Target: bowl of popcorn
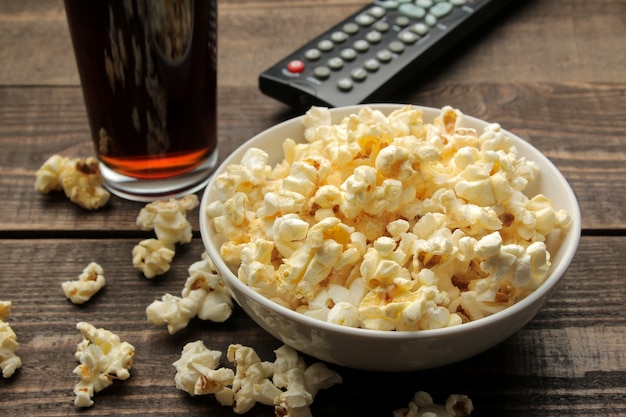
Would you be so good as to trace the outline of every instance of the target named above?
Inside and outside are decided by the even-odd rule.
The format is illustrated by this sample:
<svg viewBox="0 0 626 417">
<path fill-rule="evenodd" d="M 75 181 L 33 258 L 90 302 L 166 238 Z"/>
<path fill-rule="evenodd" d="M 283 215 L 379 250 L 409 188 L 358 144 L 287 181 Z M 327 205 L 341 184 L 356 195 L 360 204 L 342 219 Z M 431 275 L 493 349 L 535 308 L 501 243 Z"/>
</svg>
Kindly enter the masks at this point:
<svg viewBox="0 0 626 417">
<path fill-rule="evenodd" d="M 284 122 L 258 134 L 232 153 L 217 170 L 203 195 L 200 212 L 201 233 L 206 250 L 236 301 L 255 322 L 284 343 L 315 358 L 346 367 L 378 371 L 406 371 L 438 367 L 466 359 L 493 347 L 521 329 L 541 308 L 568 267 L 577 249 L 581 229 L 580 209 L 572 189 L 557 168 L 537 148 L 498 125 L 470 117 L 449 106 L 439 109 L 408 105 L 381 104 L 344 107 L 332 109 L 313 107 L 304 115 Z"/>
</svg>

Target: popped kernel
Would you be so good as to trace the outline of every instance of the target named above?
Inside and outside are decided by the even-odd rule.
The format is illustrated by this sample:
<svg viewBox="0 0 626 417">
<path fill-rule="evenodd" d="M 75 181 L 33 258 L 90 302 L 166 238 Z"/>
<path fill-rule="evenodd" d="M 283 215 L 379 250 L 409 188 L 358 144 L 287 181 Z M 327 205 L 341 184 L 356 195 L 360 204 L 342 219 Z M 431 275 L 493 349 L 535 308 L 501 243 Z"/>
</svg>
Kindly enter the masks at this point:
<svg viewBox="0 0 626 417">
<path fill-rule="evenodd" d="M 462 126 L 463 113 L 447 105 L 431 123 L 424 123 L 421 110 L 408 105 L 385 115 L 366 106 L 333 125 L 328 108 L 312 107 L 303 118 L 304 143 L 286 137 L 283 143 L 284 159 L 274 167 L 268 166 L 269 154 L 254 147 L 246 152 L 240 164 L 231 164 L 216 180 L 217 195 L 204 212 L 212 228 L 225 239 L 219 250 L 226 263 L 238 266 L 238 278 L 268 299 L 306 315 L 349 326 L 383 330 L 420 330 L 452 326 L 490 315 L 520 301 L 544 282 L 552 262 L 544 240 L 555 229 L 567 230 L 572 220 L 566 211 L 555 209 L 550 199 L 543 195 L 527 196 L 523 191 L 538 178 L 538 165 L 519 155 L 513 141 L 497 123 L 488 124 L 482 132 Z"/>
<path fill-rule="evenodd" d="M 4 321 L 9 316 L 12 304 L 10 301 L 0 301 L 0 367 L 4 378 L 8 378 L 12 376 L 18 368 L 22 366 L 21 358 L 15 354 L 15 351 L 19 345 L 16 335 L 10 325 Z"/>
<path fill-rule="evenodd" d="M 89 300 L 101 289 L 105 286 L 106 281 L 102 267 L 97 262 L 92 262 L 87 265 L 79 276 L 77 280 L 65 281 L 62 284 L 62 288 L 67 298 L 74 304 L 82 304 Z"/>
<path fill-rule="evenodd" d="M 64 191 L 67 199 L 88 210 L 94 210 L 106 205 L 110 197 L 110 193 L 102 187 L 104 180 L 99 168 L 99 161 L 93 157 L 72 159 L 58 155 L 53 155 L 36 171 L 35 190 L 46 194 L 53 191 Z"/>
</svg>

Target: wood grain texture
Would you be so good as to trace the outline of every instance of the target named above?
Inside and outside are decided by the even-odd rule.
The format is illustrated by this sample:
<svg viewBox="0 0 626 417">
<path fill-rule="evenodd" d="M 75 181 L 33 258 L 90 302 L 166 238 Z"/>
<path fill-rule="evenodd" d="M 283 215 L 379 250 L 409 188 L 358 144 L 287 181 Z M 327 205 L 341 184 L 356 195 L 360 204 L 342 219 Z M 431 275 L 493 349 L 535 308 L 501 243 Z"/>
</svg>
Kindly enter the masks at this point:
<svg viewBox="0 0 626 417">
<path fill-rule="evenodd" d="M 149 281 L 131 266 L 130 253 L 137 239 L 103 239 L 4 240 L 0 242 L 4 271 L 19 271 L 19 275 L 0 274 L 0 298 L 13 300 L 13 311 L 8 321 L 16 332 L 20 345 L 17 352 L 25 365 L 9 380 L 0 379 L 0 402 L 6 415 L 107 415 L 132 415 L 148 409 L 155 415 L 208 415 L 233 416 L 229 407 L 221 407 L 211 396 L 192 398 L 175 388 L 173 362 L 178 359 L 184 343 L 202 339 L 207 346 L 225 352 L 230 343 L 240 343 L 254 347 L 264 360 L 274 360 L 273 350 L 281 344 L 256 326 L 238 307 L 229 320 L 220 324 L 195 320 L 185 329 L 171 336 L 165 329 L 146 322 L 145 307 L 166 293 L 179 294 L 187 276 L 187 267 L 201 256 L 203 249 L 199 239 L 178 248 L 171 271 L 162 276 Z M 624 284 L 613 279 L 613 271 L 624 266 L 620 256 L 626 249 L 626 241 L 621 237 L 584 237 L 574 261 L 547 304 L 526 327 L 503 343 L 478 356 L 453 365 L 426 371 L 388 374 L 357 371 L 331 365 L 344 379 L 343 384 L 321 392 L 312 407 L 314 415 L 363 416 L 369 409 L 375 415 L 390 415 L 393 410 L 405 406 L 414 391 L 425 390 L 442 401 L 452 392 L 467 393 L 474 402 L 477 416 L 527 416 L 529 409 L 546 416 L 593 415 L 604 405 L 612 405 L 597 415 L 618 416 L 626 414 L 626 316 L 623 309 L 626 298 Z M 137 348 L 130 380 L 118 381 L 95 397 L 96 404 L 84 413 L 74 410 L 72 390 L 77 378 L 71 372 L 77 363 L 73 355 L 82 336 L 74 327 L 79 320 L 112 330 Z M 76 279 L 83 266 L 92 261 L 101 262 L 108 284 L 94 299 L 82 306 L 72 305 L 64 296 L 60 285 L 63 280 Z M 269 406 L 256 406 L 249 416 L 269 416 L 274 414 Z M 231 366 L 224 357 L 223 366 Z M 315 361 L 305 356 L 308 363 Z"/>
</svg>

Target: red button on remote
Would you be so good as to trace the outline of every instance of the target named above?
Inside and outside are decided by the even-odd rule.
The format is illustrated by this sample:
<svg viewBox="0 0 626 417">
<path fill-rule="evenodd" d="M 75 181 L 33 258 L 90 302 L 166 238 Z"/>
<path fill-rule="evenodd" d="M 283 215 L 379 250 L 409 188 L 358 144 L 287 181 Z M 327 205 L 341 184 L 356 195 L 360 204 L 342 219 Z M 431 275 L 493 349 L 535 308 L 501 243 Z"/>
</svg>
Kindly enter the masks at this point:
<svg viewBox="0 0 626 417">
<path fill-rule="evenodd" d="M 300 60 L 291 60 L 287 65 L 287 70 L 292 73 L 297 74 L 303 72 L 305 67 L 304 63 Z"/>
</svg>

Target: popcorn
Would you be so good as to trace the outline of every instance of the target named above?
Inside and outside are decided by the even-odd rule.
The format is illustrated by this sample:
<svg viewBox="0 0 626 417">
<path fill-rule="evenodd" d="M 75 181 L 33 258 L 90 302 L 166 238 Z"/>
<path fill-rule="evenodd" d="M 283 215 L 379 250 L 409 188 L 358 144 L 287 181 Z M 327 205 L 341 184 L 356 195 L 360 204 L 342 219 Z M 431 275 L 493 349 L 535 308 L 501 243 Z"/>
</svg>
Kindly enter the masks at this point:
<svg viewBox="0 0 626 417">
<path fill-rule="evenodd" d="M 461 126 L 463 114 L 447 105 L 430 125 L 423 122 L 421 110 L 408 105 L 387 115 L 366 107 L 333 125 L 327 108 L 312 107 L 304 118 L 304 144 L 288 138 L 283 142 L 284 160 L 270 168 L 266 151 L 252 148 L 245 153 L 241 164 L 233 164 L 216 178 L 217 198 L 208 205 L 205 214 L 214 230 L 225 239 L 219 250 L 226 263 L 238 266 L 238 278 L 269 299 L 308 316 L 349 326 L 385 330 L 418 330 L 453 326 L 495 313 L 519 301 L 543 283 L 551 265 L 544 239 L 555 229 L 567 230 L 571 221 L 568 212 L 557 210 L 545 195 L 527 196 L 523 191 L 538 178 L 538 165 L 519 156 L 512 139 L 496 124 L 488 124 L 482 132 Z"/>
<path fill-rule="evenodd" d="M 342 382 L 341 377 L 320 361 L 307 366 L 302 357 L 293 349 L 285 345 L 275 350 L 276 358 L 275 362 L 262 361 L 253 348 L 239 344 L 231 344 L 227 351 L 227 358 L 235 367 L 235 371 L 229 368 L 219 367 L 222 352 L 207 349 L 201 340 L 185 345 L 181 357 L 173 364 L 177 371 L 175 378 L 176 387 L 192 395 L 214 394 L 221 405 L 233 407 L 233 411 L 238 414 L 246 413 L 257 403 L 274 406 L 276 416 L 287 417 L 311 417 L 310 407 L 317 393 L 321 390 Z"/>
<path fill-rule="evenodd" d="M 233 305 L 232 297 L 229 292 L 208 256 L 204 252 L 203 259 L 189 266 L 189 276 L 182 291 L 182 298 L 165 293 L 161 300 L 156 300 L 147 307 L 146 311 L 148 322 L 157 325 L 167 325 L 169 334 L 173 334 L 186 327 L 191 319 L 197 316 L 203 320 L 210 320 L 216 322 L 222 322 L 229 318 L 232 313 Z"/>
<path fill-rule="evenodd" d="M 73 371 L 80 379 L 74 389 L 76 407 L 89 407 L 95 403 L 92 399 L 96 393 L 111 385 L 114 379 L 124 380 L 129 379 L 135 348 L 127 342 L 120 342 L 120 337 L 105 329 L 98 329 L 86 322 L 79 322 L 76 327 L 82 333 L 84 340 L 78 344 L 75 356 L 80 363 Z"/>
<path fill-rule="evenodd" d="M 141 240 L 132 250 L 132 258 L 133 266 L 143 272 L 146 278 L 153 278 L 158 275 L 162 275 L 169 270 L 175 254 L 175 249 L 159 240 L 152 238 Z"/>
<path fill-rule="evenodd" d="M 91 210 L 97 209 L 105 205 L 109 201 L 110 193 L 102 187 L 104 180 L 99 169 L 98 160 L 93 157 L 78 159 L 73 159 L 54 154 L 36 171 L 35 189 L 39 192 L 46 193 L 63 190 L 66 196 L 73 202 L 86 209 Z"/>
<path fill-rule="evenodd" d="M 228 396 L 232 396 L 232 390 L 227 386 L 232 385 L 234 377 L 234 371 L 228 368 L 218 368 L 222 354 L 221 352 L 208 349 L 201 340 L 197 340 L 199 341 L 187 343 L 184 347 L 180 358 L 172 364 L 176 367 L 176 373 L 175 378 L 176 388 L 183 390 L 193 396 L 197 395 L 214 394 L 218 397 Z M 228 405 L 232 405 L 231 401 Z"/>
<path fill-rule="evenodd" d="M 77 280 L 62 282 L 62 288 L 66 296 L 73 304 L 81 304 L 87 301 L 96 293 L 103 288 L 106 282 L 103 269 L 100 265 L 94 262 L 90 262 L 84 269 Z"/>
<path fill-rule="evenodd" d="M 15 351 L 19 344 L 18 344 L 16 335 L 10 325 L 4 321 L 9 316 L 12 303 L 9 301 L 0 301 L 0 367 L 4 378 L 8 378 L 12 376 L 17 369 L 21 367 L 22 363 L 20 357 L 15 354 Z"/>
<path fill-rule="evenodd" d="M 473 404 L 471 400 L 468 396 L 464 395 L 453 394 L 448 397 L 444 405 L 434 404 L 432 397 L 427 393 L 423 391 L 417 391 L 414 395 L 413 399 L 409 403 L 407 408 L 398 409 L 393 412 L 394 417 L 469 417 L 473 409 Z"/>
<path fill-rule="evenodd" d="M 199 205 L 198 198 L 194 193 L 179 199 L 161 200 L 150 203 L 140 210 L 136 220 L 138 227 L 145 231 L 154 230 L 157 237 L 144 240 L 134 247 L 132 253 L 134 266 L 144 273 L 145 278 L 153 278 L 158 275 L 162 275 L 170 269 L 170 265 L 175 254 L 175 245 L 179 243 L 190 243 L 192 236 L 192 228 L 185 214 Z"/>
</svg>

